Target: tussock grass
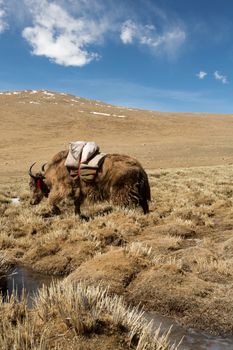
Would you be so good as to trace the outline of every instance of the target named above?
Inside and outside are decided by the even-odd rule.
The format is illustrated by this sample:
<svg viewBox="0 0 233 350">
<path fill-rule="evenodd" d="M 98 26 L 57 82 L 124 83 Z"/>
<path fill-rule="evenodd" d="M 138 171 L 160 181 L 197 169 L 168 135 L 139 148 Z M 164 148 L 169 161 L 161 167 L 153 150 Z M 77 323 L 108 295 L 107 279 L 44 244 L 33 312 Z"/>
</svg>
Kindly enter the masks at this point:
<svg viewBox="0 0 233 350">
<path fill-rule="evenodd" d="M 166 266 L 173 265 L 177 267 L 178 268 L 182 268 L 182 263 L 181 259 L 178 259 L 178 258 L 160 254 L 155 254 L 152 247 L 147 245 L 140 242 L 133 242 L 125 247 L 124 250 L 127 254 L 133 257 L 141 259 L 144 259 L 144 264 L 146 261 L 148 266 Z M 174 237 L 171 237 L 172 240 L 174 240 Z"/>
<path fill-rule="evenodd" d="M 230 261 L 227 261 L 222 259 L 218 259 L 210 258 L 212 259 L 202 258 L 197 258 L 196 261 L 196 269 L 199 273 L 208 272 L 215 272 L 228 276 L 232 276 L 233 274 L 232 265 L 231 267 Z"/>
<path fill-rule="evenodd" d="M 1 252 L 0 250 L 0 278 L 6 275 L 8 272 L 10 268 L 10 264 L 6 256 L 5 252 Z"/>
<path fill-rule="evenodd" d="M 137 307 L 128 307 L 122 297 L 109 295 L 106 289 L 103 289 L 99 286 L 93 287 L 82 283 L 74 284 L 65 281 L 61 282 L 54 282 L 48 287 L 43 287 L 35 297 L 34 308 L 29 310 L 24 296 L 21 301 L 17 301 L 14 296 L 8 299 L 6 303 L 0 302 L 0 312 L 2 316 L 0 319 L 0 347 L 2 350 L 19 349 L 29 350 L 36 349 L 41 350 L 54 348 L 58 349 L 61 344 L 64 348 L 68 348 L 71 341 L 74 345 L 73 349 L 77 348 L 80 344 L 84 345 L 86 341 L 96 334 L 102 334 L 102 346 L 104 347 L 104 339 L 103 334 L 107 338 L 114 336 L 120 339 L 122 334 L 124 335 L 123 349 L 128 349 L 143 350 L 147 349 L 160 350 L 175 350 L 179 347 L 169 342 L 169 334 L 170 330 L 162 334 L 160 329 L 155 329 L 152 323 L 147 321 L 143 316 L 143 312 Z M 89 349 L 95 349 L 94 346 Z"/>
<path fill-rule="evenodd" d="M 129 254 L 136 257 L 146 257 L 150 259 L 153 257 L 152 252 L 152 247 L 150 247 L 140 242 L 134 242 L 125 247 L 125 251 Z"/>
<path fill-rule="evenodd" d="M 84 229 L 80 230 L 80 233 L 83 238 L 91 241 L 94 242 L 94 243 L 97 249 L 101 244 L 101 242 L 95 234 L 96 233 L 92 233 L 88 228 L 82 228 Z"/>
<path fill-rule="evenodd" d="M 109 208 L 109 204 L 84 205 L 83 213 L 90 216 L 90 220 L 86 222 L 74 217 L 74 210 L 72 202 L 66 201 L 61 205 L 62 214 L 58 217 L 43 219 L 42 214 L 48 209 L 46 199 L 38 206 L 31 207 L 28 200 L 29 196 L 27 180 L 15 185 L 1 185 L 0 192 L 4 198 L 20 197 L 20 205 L 16 206 L 6 200 L 0 202 L 0 251 L 5 253 L 10 263 L 28 265 L 33 269 L 47 274 L 68 275 L 73 272 L 83 281 L 87 274 L 89 279 L 95 286 L 102 278 L 105 286 L 111 282 L 111 291 L 124 294 L 135 305 L 142 301 L 158 312 L 174 315 L 188 325 L 193 325 L 191 316 L 204 314 L 206 309 L 210 310 L 209 320 L 197 317 L 194 326 L 216 332 L 233 332 L 233 325 L 230 316 L 230 304 L 229 291 L 233 284 L 233 245 L 231 240 L 233 227 L 233 193 L 232 189 L 233 165 L 223 166 L 157 170 L 149 172 L 152 196 L 149 215 L 144 216 L 139 209 Z M 225 317 L 222 326 L 218 313 L 214 311 L 217 296 L 226 306 L 222 308 Z M 162 297 L 154 296 L 150 297 L 149 283 L 141 283 L 146 275 L 152 290 L 163 290 Z M 174 310 L 167 305 L 183 305 L 182 292 L 186 297 L 185 312 L 181 313 L 178 306 Z M 124 260 L 120 262 L 111 258 L 117 251 Z M 175 295 L 173 287 L 184 286 L 180 294 Z M 198 295 L 208 295 L 208 300 L 203 298 L 198 301 Z M 142 296 L 139 291 L 146 291 Z M 91 272 L 85 270 L 86 266 Z M 214 290 L 215 292 L 204 292 Z"/>
</svg>

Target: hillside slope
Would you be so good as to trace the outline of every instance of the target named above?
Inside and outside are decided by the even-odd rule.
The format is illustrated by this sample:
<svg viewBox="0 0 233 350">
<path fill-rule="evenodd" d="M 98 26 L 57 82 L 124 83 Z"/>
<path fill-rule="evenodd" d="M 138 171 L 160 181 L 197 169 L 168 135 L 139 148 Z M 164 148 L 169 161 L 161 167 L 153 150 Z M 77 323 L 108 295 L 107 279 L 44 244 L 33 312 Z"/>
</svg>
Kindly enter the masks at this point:
<svg viewBox="0 0 233 350">
<path fill-rule="evenodd" d="M 45 91 L 20 91 L 14 92 L 0 93 L 0 119 L 1 123 L 0 136 L 1 177 L 5 179 L 9 177 L 14 178 L 24 174 L 33 161 L 44 162 L 48 160 L 58 151 L 67 147 L 69 141 L 80 140 L 95 140 L 104 152 L 114 152 L 127 153 L 138 158 L 146 168 L 184 167 L 206 165 L 228 164 L 232 162 L 233 144 L 232 132 L 233 128 L 233 115 L 216 115 L 185 113 L 166 113 L 112 106 L 98 101 L 89 100 L 62 93 L 57 93 Z"/>
</svg>

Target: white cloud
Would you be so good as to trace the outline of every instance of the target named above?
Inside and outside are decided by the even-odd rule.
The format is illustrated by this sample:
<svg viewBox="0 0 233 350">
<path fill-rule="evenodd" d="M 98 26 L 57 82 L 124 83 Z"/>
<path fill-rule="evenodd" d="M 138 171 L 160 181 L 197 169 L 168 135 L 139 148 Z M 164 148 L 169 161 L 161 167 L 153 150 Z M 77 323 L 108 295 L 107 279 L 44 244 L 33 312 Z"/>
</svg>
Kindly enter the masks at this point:
<svg viewBox="0 0 233 350">
<path fill-rule="evenodd" d="M 120 37 L 123 43 L 126 44 L 130 44 L 132 43 L 134 38 L 137 34 L 137 28 L 135 24 L 130 20 L 128 20 L 122 25 Z"/>
<path fill-rule="evenodd" d="M 227 84 L 228 82 L 228 81 L 227 77 L 221 74 L 217 71 L 214 72 L 214 77 L 216 80 L 220 80 L 223 84 Z"/>
<path fill-rule="evenodd" d="M 33 21 L 33 26 L 27 27 L 23 30 L 22 34 L 32 47 L 32 53 L 35 55 L 40 55 L 48 57 L 55 63 L 66 66 L 82 66 L 99 57 L 97 53 L 92 52 L 88 50 L 88 46 L 102 40 L 102 36 L 106 30 L 106 22 L 104 21 L 100 22 L 96 20 L 96 21 L 84 14 L 77 18 L 72 17 L 66 10 L 56 3 L 52 3 L 46 0 L 41 1 L 40 4 L 35 0 L 27 0 L 27 4 L 31 5 Z"/>
<path fill-rule="evenodd" d="M 184 42 L 186 38 L 186 34 L 184 30 L 183 30 L 178 26 L 172 27 L 174 28 L 164 30 L 160 35 L 156 29 L 153 25 L 143 25 L 129 20 L 124 22 L 121 28 L 121 32 L 120 36 L 123 43 L 126 44 L 130 44 L 137 43 L 141 45 L 146 45 L 155 52 L 160 53 L 158 52 L 164 51 L 167 53 L 172 55 L 176 53 L 176 52 Z"/>
<path fill-rule="evenodd" d="M 8 26 L 6 22 L 6 15 L 5 6 L 5 2 L 4 0 L 0 0 L 0 33 L 4 32 L 7 28 Z"/>
<path fill-rule="evenodd" d="M 114 1 L 92 0 L 0 0 L 0 34 L 7 28 L 6 17 L 9 22 L 9 25 L 21 30 L 23 38 L 27 41 L 31 48 L 31 53 L 34 55 L 47 57 L 54 63 L 66 66 L 83 66 L 100 57 L 96 50 L 96 46 L 103 43 L 108 38 L 114 40 L 118 37 L 120 31 L 120 37 L 123 44 L 135 44 L 150 48 L 154 53 L 164 53 L 171 57 L 175 55 L 186 39 L 186 35 L 185 31 L 181 29 L 180 25 L 174 25 L 176 19 L 172 19 L 172 25 L 169 18 L 156 8 L 150 4 L 145 9 L 145 13 L 148 13 L 148 9 L 154 13 L 158 25 L 162 23 L 162 31 L 152 25 L 146 25 L 138 20 L 125 20 L 128 18 L 146 17 L 129 5 L 126 6 L 124 0 L 119 1 L 117 9 Z"/>
<path fill-rule="evenodd" d="M 203 71 L 201 71 L 197 74 L 195 75 L 201 80 L 203 80 L 207 75 L 207 73 Z"/>
</svg>

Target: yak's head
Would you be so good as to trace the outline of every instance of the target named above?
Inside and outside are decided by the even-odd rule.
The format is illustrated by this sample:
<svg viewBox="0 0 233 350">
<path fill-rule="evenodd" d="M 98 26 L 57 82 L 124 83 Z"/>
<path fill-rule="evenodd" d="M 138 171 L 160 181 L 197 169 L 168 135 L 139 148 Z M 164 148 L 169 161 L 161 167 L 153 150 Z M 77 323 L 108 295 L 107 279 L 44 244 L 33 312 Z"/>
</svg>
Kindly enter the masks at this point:
<svg viewBox="0 0 233 350">
<path fill-rule="evenodd" d="M 44 173 L 44 169 L 45 163 L 42 167 L 42 171 L 35 174 L 32 173 L 32 168 L 35 164 L 34 162 L 29 169 L 29 173 L 30 179 L 29 184 L 31 195 L 30 204 L 32 205 L 36 205 L 40 203 L 43 198 L 44 197 L 48 197 L 49 191 L 49 189 L 46 183 L 46 179 Z"/>
</svg>

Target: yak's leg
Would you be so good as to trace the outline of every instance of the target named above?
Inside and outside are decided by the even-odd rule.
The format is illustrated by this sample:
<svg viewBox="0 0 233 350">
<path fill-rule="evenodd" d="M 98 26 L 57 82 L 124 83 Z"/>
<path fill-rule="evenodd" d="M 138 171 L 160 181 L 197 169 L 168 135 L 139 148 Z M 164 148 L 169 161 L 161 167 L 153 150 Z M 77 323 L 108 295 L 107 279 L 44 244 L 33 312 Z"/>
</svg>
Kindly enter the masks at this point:
<svg viewBox="0 0 233 350">
<path fill-rule="evenodd" d="M 79 190 L 78 193 L 76 192 L 76 195 L 74 199 L 75 213 L 75 215 L 78 215 L 80 219 L 88 221 L 89 220 L 86 216 L 81 214 L 81 209 L 80 209 L 83 202 L 84 202 L 84 197 L 83 195 Z M 77 195 L 78 194 L 78 197 Z"/>
<path fill-rule="evenodd" d="M 57 205 L 53 204 L 53 206 L 51 208 L 51 214 L 54 215 L 60 215 L 61 214 L 61 210 L 60 209 Z"/>
<path fill-rule="evenodd" d="M 148 203 L 146 199 L 142 200 L 140 200 L 139 203 L 140 206 L 142 207 L 143 211 L 144 214 L 148 214 L 149 212 L 149 208 Z"/>
<path fill-rule="evenodd" d="M 60 195 L 58 190 L 56 189 L 52 189 L 50 193 L 49 192 L 48 201 L 50 209 L 50 210 L 42 216 L 47 217 L 56 215 L 60 215 L 61 213 L 61 212 L 57 204 L 61 201 L 62 197 Z"/>
<path fill-rule="evenodd" d="M 83 195 L 80 189 L 81 188 L 76 188 L 73 193 L 74 204 L 75 208 L 75 215 L 81 216 L 81 209 L 80 209 L 82 202 L 83 204 L 84 199 Z"/>
<path fill-rule="evenodd" d="M 80 206 L 81 208 L 81 203 L 79 199 L 75 198 L 74 201 L 75 211 L 75 215 L 81 216 L 81 211 Z"/>
</svg>

